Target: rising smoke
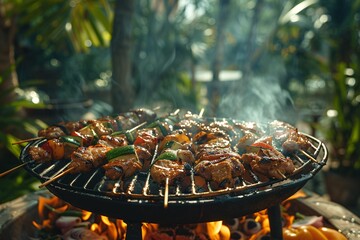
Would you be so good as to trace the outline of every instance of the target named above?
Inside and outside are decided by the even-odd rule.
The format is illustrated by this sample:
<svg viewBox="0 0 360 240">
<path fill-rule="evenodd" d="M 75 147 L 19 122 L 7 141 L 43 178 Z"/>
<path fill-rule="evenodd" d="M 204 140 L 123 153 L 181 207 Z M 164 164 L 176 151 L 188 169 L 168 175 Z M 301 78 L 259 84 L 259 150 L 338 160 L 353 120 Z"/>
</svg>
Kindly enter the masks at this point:
<svg viewBox="0 0 360 240">
<path fill-rule="evenodd" d="M 225 93 L 220 101 L 218 111 L 219 116 L 229 117 L 245 121 L 266 122 L 276 120 L 284 121 L 290 123 L 294 123 L 298 117 L 291 97 L 288 91 L 282 89 L 277 79 L 269 77 L 266 78 L 256 77 L 245 83 L 240 83 L 237 81 L 231 85 Z"/>
</svg>

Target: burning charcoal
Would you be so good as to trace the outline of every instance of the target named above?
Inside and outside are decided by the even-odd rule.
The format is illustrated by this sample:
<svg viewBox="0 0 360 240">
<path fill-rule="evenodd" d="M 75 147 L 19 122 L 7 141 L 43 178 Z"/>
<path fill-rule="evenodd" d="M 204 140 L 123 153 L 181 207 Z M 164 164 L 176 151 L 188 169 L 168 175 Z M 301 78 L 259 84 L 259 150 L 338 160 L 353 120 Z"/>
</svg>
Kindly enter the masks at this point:
<svg viewBox="0 0 360 240">
<path fill-rule="evenodd" d="M 63 233 L 67 232 L 68 230 L 72 228 L 78 224 L 82 221 L 80 217 L 70 216 L 62 216 L 58 218 L 55 223 L 56 227 L 57 227 L 62 230 L 60 231 Z"/>
<path fill-rule="evenodd" d="M 235 231 L 238 230 L 239 226 L 239 219 L 237 218 L 232 218 L 234 219 L 225 220 L 224 223 L 227 227 L 228 226 L 231 231 Z"/>
<path fill-rule="evenodd" d="M 183 226 L 178 226 L 180 227 L 176 228 L 175 232 L 176 236 L 176 239 L 195 239 L 195 233 L 190 229 Z"/>
<path fill-rule="evenodd" d="M 239 231 L 234 231 L 232 232 L 231 233 L 230 239 L 233 240 L 245 240 L 248 238 L 244 235 L 245 234 Z"/>
<path fill-rule="evenodd" d="M 64 234 L 62 239 L 67 240 L 80 240 L 84 239 L 101 240 L 107 240 L 107 237 L 105 236 L 101 236 L 94 232 L 89 229 L 85 228 L 73 228 Z"/>
<path fill-rule="evenodd" d="M 252 235 L 260 231 L 261 230 L 261 226 L 260 223 L 251 218 L 245 220 L 243 228 L 245 233 L 249 235 Z"/>
</svg>

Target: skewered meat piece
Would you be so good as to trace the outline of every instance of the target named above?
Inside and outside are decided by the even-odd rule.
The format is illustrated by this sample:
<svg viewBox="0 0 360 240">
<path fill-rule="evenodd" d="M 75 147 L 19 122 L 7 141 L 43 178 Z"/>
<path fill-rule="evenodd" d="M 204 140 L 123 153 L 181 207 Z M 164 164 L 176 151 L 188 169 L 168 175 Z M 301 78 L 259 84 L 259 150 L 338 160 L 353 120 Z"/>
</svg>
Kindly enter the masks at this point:
<svg viewBox="0 0 360 240">
<path fill-rule="evenodd" d="M 114 136 L 110 135 L 104 135 L 103 137 L 102 135 L 98 141 L 98 144 L 104 145 L 113 148 L 128 145 L 128 141 L 125 135 L 118 135 Z"/>
<path fill-rule="evenodd" d="M 229 141 L 229 136 L 223 131 L 217 128 L 205 128 L 205 126 L 202 130 L 197 133 L 196 134 L 193 138 L 193 140 L 192 140 L 194 144 L 199 145 L 206 143 L 212 140 L 215 140 L 220 138 L 225 139 Z"/>
<path fill-rule="evenodd" d="M 95 144 L 97 145 L 86 147 L 80 147 L 75 151 L 71 154 L 71 161 L 68 167 L 69 168 L 73 168 L 73 170 L 69 172 L 72 173 L 87 172 L 104 164 L 107 160 L 106 155 L 107 152 L 113 148 L 99 144 Z"/>
<path fill-rule="evenodd" d="M 237 153 L 233 151 L 229 148 L 203 148 L 205 149 L 201 149 L 196 155 L 196 161 L 195 163 L 197 164 L 204 160 L 208 160 L 211 161 L 215 160 L 228 158 L 233 157 L 237 158 L 241 157 Z"/>
<path fill-rule="evenodd" d="M 299 134 L 297 130 L 290 130 L 288 136 L 288 138 L 283 142 L 282 147 L 285 153 L 293 153 L 300 149 L 305 150 L 307 150 L 310 146 L 310 144 L 306 137 L 302 136 L 304 135 Z"/>
<path fill-rule="evenodd" d="M 209 126 L 212 129 L 218 129 L 223 132 L 226 133 L 227 137 L 230 141 L 231 142 L 236 141 L 236 138 L 237 140 L 239 134 L 235 128 L 234 127 L 233 123 L 229 123 L 229 121 L 225 120 L 221 120 L 223 121 L 215 121 L 210 123 Z"/>
<path fill-rule="evenodd" d="M 298 129 L 290 125 L 290 124 L 278 121 L 274 121 L 269 124 L 269 126 L 273 136 L 276 143 L 281 146 L 283 152 L 288 153 L 293 153 L 300 149 L 305 150 L 307 150 L 310 146 L 310 144 L 306 137 L 302 135 L 298 132 Z"/>
<path fill-rule="evenodd" d="M 187 175 L 185 169 L 185 165 L 176 161 L 173 161 L 165 159 L 160 159 L 162 160 L 158 160 L 151 166 L 150 171 L 151 176 L 153 180 L 159 184 L 164 186 L 166 182 L 166 178 L 170 179 L 169 180 L 169 185 L 173 185 L 177 183 L 178 182 L 182 182 L 183 180 Z"/>
<path fill-rule="evenodd" d="M 251 169 L 255 172 L 262 174 L 270 178 L 283 179 L 287 176 L 293 173 L 295 169 L 295 167 L 291 159 L 283 155 L 275 149 L 270 149 L 260 148 L 257 154 L 253 153 L 246 153 L 240 156 L 243 162 L 250 165 Z"/>
<path fill-rule="evenodd" d="M 134 142 L 134 145 L 139 146 L 141 146 L 145 148 L 151 153 L 153 153 L 155 150 L 158 142 L 158 138 L 159 134 L 153 129 L 146 128 L 142 129 L 139 129 L 136 134 L 136 138 Z"/>
<path fill-rule="evenodd" d="M 209 181 L 212 188 L 216 189 L 220 189 L 229 187 L 233 187 L 235 184 L 235 179 L 242 176 L 245 171 L 245 169 L 243 165 L 237 157 L 225 157 L 215 160 L 204 160 L 197 164 L 194 169 L 195 170 L 195 174 L 199 175 L 203 177 L 208 181 Z"/>
<path fill-rule="evenodd" d="M 194 155 L 192 151 L 188 149 L 179 149 L 178 151 L 177 149 L 177 154 L 178 160 L 182 163 L 187 163 L 191 165 L 194 165 L 195 161 L 195 159 Z"/>
<path fill-rule="evenodd" d="M 183 130 L 183 131 L 188 133 L 190 136 L 195 133 L 199 131 L 202 124 L 204 120 L 195 115 L 189 112 L 184 115 L 184 118 L 174 124 L 173 128 L 175 129 L 173 130 Z"/>
<path fill-rule="evenodd" d="M 29 147 L 29 154 L 31 157 L 31 159 L 35 161 L 40 163 L 50 161 L 52 160 L 52 157 L 50 152 L 39 146 Z"/>
<path fill-rule="evenodd" d="M 253 143 L 260 137 L 252 132 L 245 132 L 245 134 L 240 138 L 235 147 L 240 154 L 243 153 L 245 153 L 247 151 L 247 147 L 253 144 Z"/>
<path fill-rule="evenodd" d="M 129 155 L 121 156 L 114 159 L 113 159 L 103 166 L 105 170 L 105 176 L 109 178 L 110 179 L 114 180 L 126 178 L 131 176 L 142 169 L 142 165 L 138 158 L 137 158 L 136 154 L 131 154 Z"/>
<path fill-rule="evenodd" d="M 115 131 L 119 130 L 118 129 L 116 123 L 116 121 L 112 119 L 108 119 L 106 120 L 99 120 L 94 122 L 79 130 L 79 132 L 86 135 L 87 134 L 92 134 L 94 131 L 97 136 L 109 135 Z"/>
<path fill-rule="evenodd" d="M 39 130 L 38 135 L 39 137 L 43 137 L 47 139 L 51 139 L 58 138 L 61 136 L 65 136 L 66 134 L 61 127 L 57 126 L 51 126 L 47 128 Z"/>
<path fill-rule="evenodd" d="M 147 149 L 145 147 L 139 146 L 135 146 L 135 150 L 138 158 L 142 165 L 142 167 L 141 171 L 145 171 L 144 172 L 148 170 L 150 166 L 152 158 L 153 158 L 153 153 L 152 153 Z"/>
<path fill-rule="evenodd" d="M 81 121 L 67 122 L 61 122 L 57 124 L 56 125 L 62 128 L 62 129 L 67 135 L 74 131 L 77 131 L 82 128 L 88 125 L 91 121 L 96 121 L 94 120 L 79 120 Z"/>
</svg>

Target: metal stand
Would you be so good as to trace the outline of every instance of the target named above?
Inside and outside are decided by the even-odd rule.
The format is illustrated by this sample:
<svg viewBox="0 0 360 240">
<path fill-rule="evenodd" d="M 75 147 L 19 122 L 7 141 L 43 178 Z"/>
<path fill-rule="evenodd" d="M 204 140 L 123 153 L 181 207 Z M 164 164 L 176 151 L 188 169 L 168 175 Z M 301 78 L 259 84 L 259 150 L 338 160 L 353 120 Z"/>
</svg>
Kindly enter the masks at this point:
<svg viewBox="0 0 360 240">
<path fill-rule="evenodd" d="M 283 240 L 282 229 L 282 220 L 280 208 L 280 206 L 279 204 L 268 208 L 268 215 L 270 226 L 271 231 L 270 234 L 272 240 Z"/>
<path fill-rule="evenodd" d="M 142 223 L 130 223 L 126 222 L 127 226 L 126 235 L 126 240 L 141 240 L 142 238 L 142 231 L 141 226 L 142 228 Z"/>
</svg>

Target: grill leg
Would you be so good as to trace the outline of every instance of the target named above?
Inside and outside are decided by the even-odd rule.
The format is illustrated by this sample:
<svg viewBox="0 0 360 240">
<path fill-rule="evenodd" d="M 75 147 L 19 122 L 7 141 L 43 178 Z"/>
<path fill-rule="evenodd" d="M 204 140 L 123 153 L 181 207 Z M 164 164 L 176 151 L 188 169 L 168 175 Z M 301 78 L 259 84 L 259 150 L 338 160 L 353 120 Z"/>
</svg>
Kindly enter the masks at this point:
<svg viewBox="0 0 360 240">
<path fill-rule="evenodd" d="M 275 205 L 273 206 L 268 208 L 268 215 L 270 226 L 271 231 L 270 233 L 271 239 L 276 240 L 283 240 L 282 231 L 282 220 L 280 208 L 280 205 Z"/>
<path fill-rule="evenodd" d="M 126 222 L 127 226 L 126 235 L 126 240 L 141 240 L 142 238 L 142 231 L 141 226 L 142 228 L 142 223 L 130 223 Z"/>
</svg>

